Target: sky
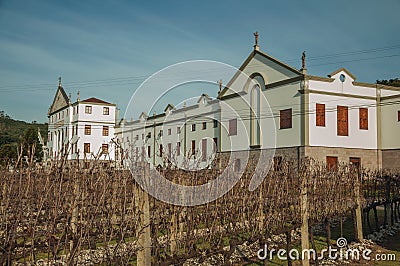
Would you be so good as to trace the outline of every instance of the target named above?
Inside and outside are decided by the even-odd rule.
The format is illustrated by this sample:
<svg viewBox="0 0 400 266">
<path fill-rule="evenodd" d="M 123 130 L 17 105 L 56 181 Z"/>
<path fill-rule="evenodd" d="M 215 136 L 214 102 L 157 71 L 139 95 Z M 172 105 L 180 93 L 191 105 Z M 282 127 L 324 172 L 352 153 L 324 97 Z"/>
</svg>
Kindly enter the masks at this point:
<svg viewBox="0 0 400 266">
<path fill-rule="evenodd" d="M 371 1 L 348 0 L 324 1 L 109 1 L 40 1 L 0 0 L 0 108 L 17 120 L 46 122 L 48 109 L 52 103 L 58 84 L 58 77 L 62 77 L 63 86 L 74 102 L 80 90 L 81 99 L 96 97 L 117 104 L 123 113 L 133 93 L 143 81 L 157 71 L 174 64 L 190 60 L 212 60 L 239 67 L 251 52 L 254 44 L 254 32 L 258 30 L 260 50 L 296 68 L 301 68 L 301 53 L 306 50 L 308 74 L 324 76 L 343 66 L 357 77 L 357 81 L 373 83 L 378 79 L 400 78 L 400 22 L 398 15 L 400 4 L 399 0 Z M 202 86 L 198 84 L 184 87 L 192 96 L 201 93 Z M 208 84 L 205 90 L 215 98 L 219 86 Z M 171 103 L 178 99 L 170 96 Z"/>
</svg>

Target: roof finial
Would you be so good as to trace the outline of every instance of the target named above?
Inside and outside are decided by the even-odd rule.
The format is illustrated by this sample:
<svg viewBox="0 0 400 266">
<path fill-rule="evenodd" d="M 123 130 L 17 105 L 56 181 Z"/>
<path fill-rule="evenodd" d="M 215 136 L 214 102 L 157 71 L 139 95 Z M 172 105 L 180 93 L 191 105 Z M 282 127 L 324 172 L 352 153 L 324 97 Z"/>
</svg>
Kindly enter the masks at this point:
<svg viewBox="0 0 400 266">
<path fill-rule="evenodd" d="M 77 98 L 78 103 L 80 100 L 80 91 L 78 89 Z"/>
<path fill-rule="evenodd" d="M 61 75 L 58 79 L 59 82 L 58 87 L 62 87 L 62 83 L 61 79 L 62 81 Z"/>
<path fill-rule="evenodd" d="M 255 50 L 259 50 L 259 46 L 258 41 L 259 35 L 257 30 L 254 34 L 253 32 L 253 34 L 255 38 L 255 43 L 254 48 Z"/>
<path fill-rule="evenodd" d="M 219 93 L 221 93 L 222 89 L 222 79 L 220 79 L 219 82 Z"/>
<path fill-rule="evenodd" d="M 303 51 L 301 59 L 302 63 L 302 67 L 301 70 L 305 75 L 307 70 L 306 67 L 306 53 L 307 52 Z"/>
</svg>

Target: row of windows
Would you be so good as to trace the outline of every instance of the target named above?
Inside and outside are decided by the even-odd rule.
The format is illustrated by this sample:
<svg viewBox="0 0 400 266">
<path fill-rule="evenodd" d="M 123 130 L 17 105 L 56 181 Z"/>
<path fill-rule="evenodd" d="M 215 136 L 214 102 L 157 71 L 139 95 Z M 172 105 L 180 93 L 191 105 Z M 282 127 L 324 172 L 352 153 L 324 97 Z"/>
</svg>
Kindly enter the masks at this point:
<svg viewBox="0 0 400 266">
<path fill-rule="evenodd" d="M 92 114 L 92 106 L 88 105 L 86 105 L 85 108 L 85 113 L 88 114 Z M 103 107 L 103 115 L 109 115 L 109 107 Z"/>
<path fill-rule="evenodd" d="M 50 122 L 53 123 L 57 119 L 59 120 L 64 118 L 64 111 L 63 111 L 51 116 L 50 118 Z M 92 106 L 86 105 L 85 108 L 85 113 L 88 114 L 92 114 Z M 109 107 L 103 107 L 103 115 L 109 115 L 110 112 Z M 73 107 L 73 115 L 78 114 L 79 109 L 78 106 L 74 106 L 76 107 Z M 67 108 L 65 111 L 65 116 L 68 116 L 69 111 Z"/>
<path fill-rule="evenodd" d="M 50 122 L 52 123 L 58 120 L 63 119 L 64 119 L 64 112 L 66 117 L 67 115 L 68 117 L 69 110 L 67 109 L 64 111 L 63 111 L 51 116 L 50 118 Z"/>
<path fill-rule="evenodd" d="M 337 135 L 342 136 L 348 136 L 348 106 L 337 106 Z M 292 108 L 288 109 L 282 110 L 280 112 L 280 129 L 292 128 Z M 316 103 L 316 119 L 315 124 L 319 127 L 326 127 L 326 118 L 325 116 L 326 112 L 325 108 L 325 104 Z M 359 129 L 364 130 L 368 130 L 368 108 L 359 108 Z M 399 112 L 399 122 L 400 120 L 400 110 Z"/>
<path fill-rule="evenodd" d="M 109 126 L 103 126 L 102 129 L 102 136 L 109 136 Z M 91 135 L 92 129 L 91 130 L 91 125 L 85 125 L 84 132 L 85 135 Z M 76 133 L 77 135 L 77 130 L 78 126 L 76 126 Z"/>
<path fill-rule="evenodd" d="M 203 130 L 207 129 L 207 122 L 203 122 L 201 123 L 202 127 L 202 131 Z M 214 118 L 213 123 L 213 128 L 217 128 L 218 126 L 218 120 L 215 120 Z M 191 129 L 191 131 L 196 131 L 196 124 L 194 124 L 196 123 L 192 124 Z"/>
<path fill-rule="evenodd" d="M 90 153 L 91 151 L 91 144 L 89 143 L 84 143 L 84 153 Z M 109 146 L 108 144 L 102 144 L 102 154 L 108 154 Z"/>
<path fill-rule="evenodd" d="M 201 141 L 202 159 L 204 162 L 207 158 L 207 139 L 203 139 Z M 181 142 L 177 142 L 175 149 L 175 155 L 180 157 L 181 153 Z M 192 140 L 191 143 L 191 155 L 195 155 L 197 150 L 196 149 L 196 140 Z M 167 149 L 168 154 L 168 158 L 171 158 L 172 154 L 172 143 L 167 143 L 168 151 Z M 158 154 L 161 158 L 164 154 L 164 149 L 162 144 L 160 144 L 159 147 L 159 154 Z M 218 148 L 218 138 L 213 138 L 214 148 L 215 152 Z M 151 158 L 151 146 L 147 146 L 147 156 Z M 139 154 L 139 147 L 136 147 L 136 154 Z M 142 154 L 144 154 L 144 147 L 142 147 Z"/>
</svg>

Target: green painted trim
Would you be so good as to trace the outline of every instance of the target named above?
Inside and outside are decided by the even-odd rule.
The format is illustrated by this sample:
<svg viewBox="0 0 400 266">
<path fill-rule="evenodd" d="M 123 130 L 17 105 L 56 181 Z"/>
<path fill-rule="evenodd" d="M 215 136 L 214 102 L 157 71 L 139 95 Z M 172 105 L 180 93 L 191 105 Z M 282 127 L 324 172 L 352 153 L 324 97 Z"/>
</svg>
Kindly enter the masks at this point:
<svg viewBox="0 0 400 266">
<path fill-rule="evenodd" d="M 325 94 L 324 95 L 338 96 L 342 97 L 355 98 L 371 100 L 376 100 L 376 97 L 370 96 L 364 96 L 351 94 L 341 93 L 332 92 L 313 90 L 309 90 L 307 91 L 303 90 L 299 90 L 299 92 L 303 94 L 304 93 Z"/>
<path fill-rule="evenodd" d="M 306 80 L 322 81 L 329 82 L 330 82 L 330 83 L 334 81 L 336 79 L 324 77 L 317 76 L 307 75 L 305 76 Z"/>
<path fill-rule="evenodd" d="M 253 58 L 258 54 L 279 65 L 287 69 L 300 76 L 304 76 L 303 75 L 300 71 L 277 59 L 259 50 L 253 50 L 243 63 L 235 74 L 230 80 L 218 96 L 218 98 L 222 98 L 226 91 L 230 88 L 232 84 Z"/>
<path fill-rule="evenodd" d="M 266 85 L 266 90 L 281 86 L 292 83 L 303 80 L 304 78 L 304 76 L 299 76 L 292 78 L 284 80 L 283 80 L 269 84 Z"/>
<path fill-rule="evenodd" d="M 388 100 L 398 98 L 400 98 L 400 94 L 396 94 L 396 95 L 387 96 L 381 97 L 379 98 L 383 101 L 384 100 Z"/>
<path fill-rule="evenodd" d="M 391 86 L 380 84 L 374 84 L 362 82 L 353 82 L 353 85 L 357 86 L 373 88 L 379 88 L 387 90 L 398 91 L 400 91 L 400 87 Z"/>
</svg>

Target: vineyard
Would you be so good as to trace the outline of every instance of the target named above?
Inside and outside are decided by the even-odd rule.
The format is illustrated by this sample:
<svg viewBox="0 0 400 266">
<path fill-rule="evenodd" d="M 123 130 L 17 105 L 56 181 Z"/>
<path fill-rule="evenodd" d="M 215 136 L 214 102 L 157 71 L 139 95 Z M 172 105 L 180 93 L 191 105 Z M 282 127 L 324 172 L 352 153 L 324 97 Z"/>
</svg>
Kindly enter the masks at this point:
<svg viewBox="0 0 400 266">
<path fill-rule="evenodd" d="M 311 227 L 318 224 L 329 224 L 332 219 L 351 216 L 362 218 L 372 232 L 380 229 L 370 227 L 370 211 L 375 212 L 378 205 L 384 205 L 385 219 L 374 223 L 383 225 L 398 222 L 400 218 L 400 183 L 399 172 L 378 172 L 356 169 L 350 165 L 341 164 L 335 169 L 328 170 L 325 164 L 308 159 L 298 164 L 290 161 L 283 161 L 264 174 L 265 178 L 257 189 L 250 193 L 248 186 L 255 166 L 250 162 L 241 178 L 229 192 L 215 201 L 201 205 L 190 207 L 169 205 L 150 196 L 139 187 L 130 171 L 105 169 L 95 162 L 88 162 L 85 168 L 69 167 L 56 162 L 48 169 L 21 167 L 12 172 L 3 170 L 0 176 L 0 265 L 29 265 L 40 260 L 50 262 L 54 265 L 128 265 L 132 264 L 181 265 L 190 258 L 201 258 L 220 253 L 223 258 L 221 264 L 230 265 L 232 256 L 242 243 L 258 243 L 260 247 L 273 235 L 286 234 L 286 248 L 294 245 L 291 232 L 297 229 L 302 231 L 302 244 L 310 242 L 314 246 Z M 220 173 L 219 169 L 210 169 L 194 172 L 161 168 L 160 172 L 168 179 L 178 184 L 191 185 L 204 184 Z M 134 174 L 145 178 L 156 170 L 143 163 Z M 362 239 L 362 232 L 358 231 L 361 224 L 355 224 L 356 238 Z M 235 171 L 233 166 L 227 165 L 228 171 Z M 326 230 L 328 240 L 330 232 Z M 256 258 L 246 258 L 251 261 Z"/>
</svg>

